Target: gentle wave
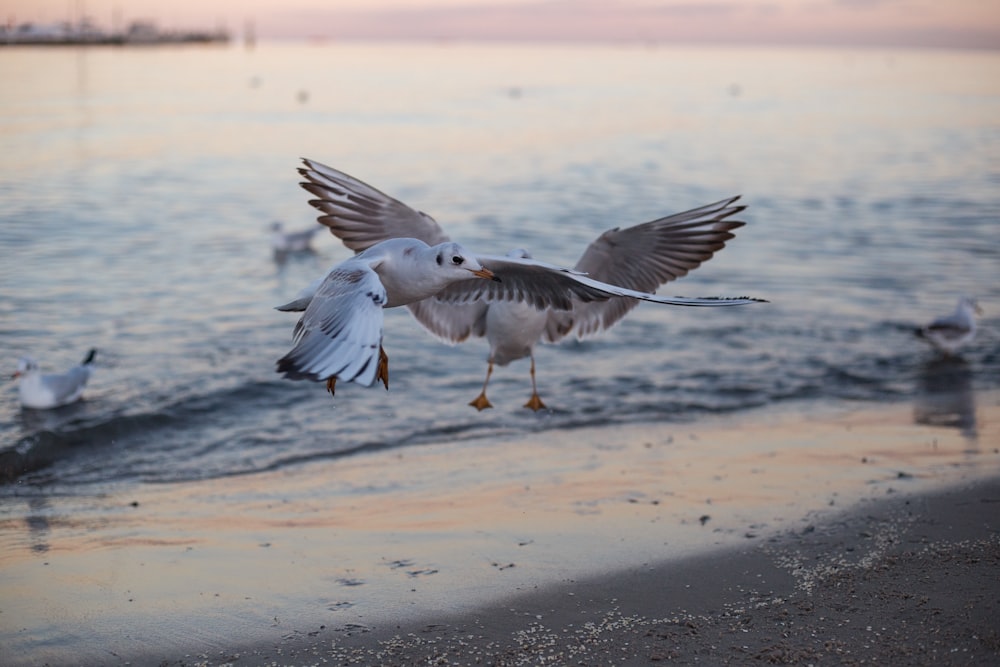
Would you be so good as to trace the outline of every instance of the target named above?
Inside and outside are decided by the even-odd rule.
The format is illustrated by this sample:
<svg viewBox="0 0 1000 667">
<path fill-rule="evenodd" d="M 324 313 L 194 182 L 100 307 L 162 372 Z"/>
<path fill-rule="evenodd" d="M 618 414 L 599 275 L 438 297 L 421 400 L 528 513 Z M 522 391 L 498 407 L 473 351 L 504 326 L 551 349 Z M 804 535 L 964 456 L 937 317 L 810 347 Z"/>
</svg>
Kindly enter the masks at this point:
<svg viewBox="0 0 1000 667">
<path fill-rule="evenodd" d="M 871 339 L 908 340 L 913 328 L 907 323 L 883 321 L 866 331 L 803 329 L 758 333 L 780 341 L 768 351 L 745 350 L 739 361 L 723 364 L 687 359 L 645 376 L 625 370 L 615 374 L 590 368 L 597 362 L 590 347 L 569 350 L 570 374 L 549 410 L 537 414 L 507 405 L 481 414 L 468 408 L 442 419 L 426 416 L 428 398 L 404 393 L 402 401 L 412 412 L 395 414 L 382 429 L 376 424 L 398 398 L 377 391 L 371 398 L 355 392 L 350 409 L 330 400 L 317 384 L 250 379 L 169 400 L 166 392 L 130 412 L 102 409 L 101 401 L 63 408 L 67 414 L 33 424 L 26 418 L 18 441 L 0 452 L 0 482 L 87 484 L 130 479 L 153 483 L 184 481 L 247 474 L 378 451 L 442 442 L 459 442 L 637 422 L 678 424 L 704 416 L 734 413 L 773 404 L 831 398 L 861 401 L 917 400 L 928 392 L 951 391 L 974 395 L 974 386 L 996 386 L 996 380 L 988 369 L 997 367 L 1000 353 L 995 344 L 961 360 L 947 360 L 914 351 L 920 348 L 871 344 Z M 522 368 L 496 381 L 505 393 L 524 390 Z M 737 333 L 730 327 L 685 331 L 685 337 L 716 339 Z M 464 396 L 469 383 L 457 386 L 447 378 L 430 393 Z M 614 359 L 616 345 L 610 344 L 601 356 Z M 826 341 L 827 348 L 806 345 L 817 338 Z"/>
</svg>

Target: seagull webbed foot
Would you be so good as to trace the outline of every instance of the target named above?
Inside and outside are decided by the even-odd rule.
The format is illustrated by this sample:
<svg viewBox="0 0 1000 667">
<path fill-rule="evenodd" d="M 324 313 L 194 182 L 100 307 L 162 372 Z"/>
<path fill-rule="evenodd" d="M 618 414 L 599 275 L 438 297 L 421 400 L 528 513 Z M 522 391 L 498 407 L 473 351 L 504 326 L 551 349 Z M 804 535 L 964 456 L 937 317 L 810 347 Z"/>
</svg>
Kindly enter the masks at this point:
<svg viewBox="0 0 1000 667">
<path fill-rule="evenodd" d="M 335 395 L 335 385 L 337 380 L 337 376 L 332 376 L 327 379 L 326 386 L 328 392 L 333 396 Z"/>
<path fill-rule="evenodd" d="M 529 400 L 523 407 L 531 409 L 536 412 L 547 407 L 541 400 L 537 392 L 535 365 L 533 354 L 531 354 L 530 376 L 532 387 L 532 394 Z"/>
<path fill-rule="evenodd" d="M 493 361 L 489 359 L 487 374 L 480 394 L 472 401 L 468 405 L 475 407 L 480 412 L 485 409 L 493 407 L 486 397 L 486 391 L 493 369 Z"/>
<path fill-rule="evenodd" d="M 485 392 L 481 392 L 475 399 L 468 404 L 469 405 L 475 407 L 477 411 L 481 411 L 485 409 L 493 407 L 486 397 Z"/>
<path fill-rule="evenodd" d="M 376 379 L 382 381 L 387 391 L 388 389 L 388 357 L 382 347 L 380 347 L 378 366 L 376 375 Z"/>
<path fill-rule="evenodd" d="M 540 398 L 537 393 L 533 393 L 529 400 L 523 407 L 531 409 L 536 412 L 541 409 L 545 409 L 547 407 Z"/>
</svg>

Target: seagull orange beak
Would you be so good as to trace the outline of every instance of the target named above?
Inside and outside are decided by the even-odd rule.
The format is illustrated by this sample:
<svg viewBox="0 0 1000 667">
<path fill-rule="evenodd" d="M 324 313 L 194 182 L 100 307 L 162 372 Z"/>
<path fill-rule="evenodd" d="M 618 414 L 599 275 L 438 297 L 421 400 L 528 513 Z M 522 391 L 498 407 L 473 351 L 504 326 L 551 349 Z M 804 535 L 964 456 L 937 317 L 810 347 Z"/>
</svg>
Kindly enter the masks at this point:
<svg viewBox="0 0 1000 667">
<path fill-rule="evenodd" d="M 501 280 L 495 276 L 493 272 L 486 268 L 481 268 L 477 270 L 469 270 L 478 277 L 498 282 Z"/>
</svg>

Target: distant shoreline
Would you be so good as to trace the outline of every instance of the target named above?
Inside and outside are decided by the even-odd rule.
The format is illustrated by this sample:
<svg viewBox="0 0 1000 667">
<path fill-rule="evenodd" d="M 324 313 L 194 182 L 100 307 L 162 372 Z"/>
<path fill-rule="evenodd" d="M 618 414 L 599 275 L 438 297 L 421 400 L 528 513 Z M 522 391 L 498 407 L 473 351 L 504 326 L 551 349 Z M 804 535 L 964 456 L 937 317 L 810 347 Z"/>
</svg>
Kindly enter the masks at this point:
<svg viewBox="0 0 1000 667">
<path fill-rule="evenodd" d="M 0 46 L 113 46 L 228 43 L 231 38 L 229 31 L 219 27 L 213 30 L 195 29 L 174 29 L 162 30 L 152 21 L 139 20 L 131 22 L 126 28 L 103 29 L 86 18 L 77 22 L 63 22 L 51 24 L 39 24 L 27 22 L 16 25 L 0 25 Z"/>
<path fill-rule="evenodd" d="M 144 46 L 190 44 L 228 44 L 232 38 L 226 33 L 215 34 L 189 33 L 191 34 L 167 35 L 151 39 L 132 39 L 125 36 L 111 36 L 95 38 L 25 39 L 8 39 L 0 40 L 0 46 L 30 46 L 34 47 L 55 46 Z"/>
</svg>

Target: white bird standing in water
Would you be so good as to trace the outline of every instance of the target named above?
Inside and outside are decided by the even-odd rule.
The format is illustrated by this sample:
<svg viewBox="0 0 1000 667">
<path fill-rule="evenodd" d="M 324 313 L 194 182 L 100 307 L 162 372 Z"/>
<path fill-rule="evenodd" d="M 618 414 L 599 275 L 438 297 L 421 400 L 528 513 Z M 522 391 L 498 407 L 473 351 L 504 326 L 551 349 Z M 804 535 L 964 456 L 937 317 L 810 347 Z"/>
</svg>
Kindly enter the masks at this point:
<svg viewBox="0 0 1000 667">
<path fill-rule="evenodd" d="M 319 228 L 311 227 L 307 229 L 298 231 L 290 232 L 285 231 L 283 223 L 279 221 L 274 221 L 271 226 L 271 243 L 273 251 L 277 254 L 283 253 L 304 252 L 312 250 L 311 244 L 312 238 Z"/>
<path fill-rule="evenodd" d="M 573 329 L 590 331 L 609 326 L 642 299 L 668 305 L 703 306 L 729 306 L 753 303 L 758 299 L 665 297 L 605 282 L 578 271 L 539 262 L 523 254 L 504 257 L 472 254 L 448 238 L 433 219 L 342 173 L 307 159 L 307 169 L 299 170 L 309 181 L 302 186 L 323 199 L 309 202 L 327 214 L 319 219 L 358 254 L 337 266 L 279 310 L 306 310 L 295 330 L 296 347 L 278 362 L 278 371 L 292 379 L 326 380 L 331 393 L 337 378 L 369 385 L 379 378 L 388 387 L 387 358 L 382 348 L 382 308 L 407 305 L 421 324 L 440 337 L 457 343 L 471 334 L 487 335 L 487 313 L 496 305 L 515 306 L 515 310 L 496 312 L 492 328 L 501 337 L 505 326 L 520 331 L 513 321 L 525 313 L 537 324 L 536 314 L 561 337 Z M 636 273 L 671 271 L 680 276 L 715 252 L 696 260 L 689 253 L 704 254 L 700 241 L 675 256 L 650 264 L 640 256 L 648 239 L 637 239 L 626 249 Z M 735 199 L 716 205 L 727 216 L 743 208 L 730 206 Z M 672 217 L 680 238 L 684 237 L 681 214 Z M 521 356 L 528 356 L 539 335 L 535 333 Z M 586 311 L 576 309 L 601 303 L 609 306 Z M 743 224 L 716 220 L 729 230 Z M 720 230 L 726 236 L 714 242 L 719 248 L 732 235 Z M 617 229 L 600 237 L 610 241 Z M 591 243 L 590 256 L 600 252 Z M 543 407 L 534 391 L 537 408 Z"/>
<path fill-rule="evenodd" d="M 80 398 L 92 372 L 92 364 L 97 351 L 92 348 L 80 364 L 61 374 L 42 374 L 35 359 L 28 357 L 19 358 L 17 370 L 13 373 L 12 378 L 19 379 L 19 395 L 23 406 L 35 409 L 45 409 L 59 407 L 75 402 Z"/>
<path fill-rule="evenodd" d="M 927 325 L 916 329 L 917 336 L 926 340 L 937 349 L 947 355 L 954 355 L 963 347 L 972 341 L 976 334 L 976 314 L 981 315 L 982 311 L 975 299 L 968 297 L 962 297 L 958 301 L 955 311 L 950 315 L 937 318 Z"/>
</svg>

